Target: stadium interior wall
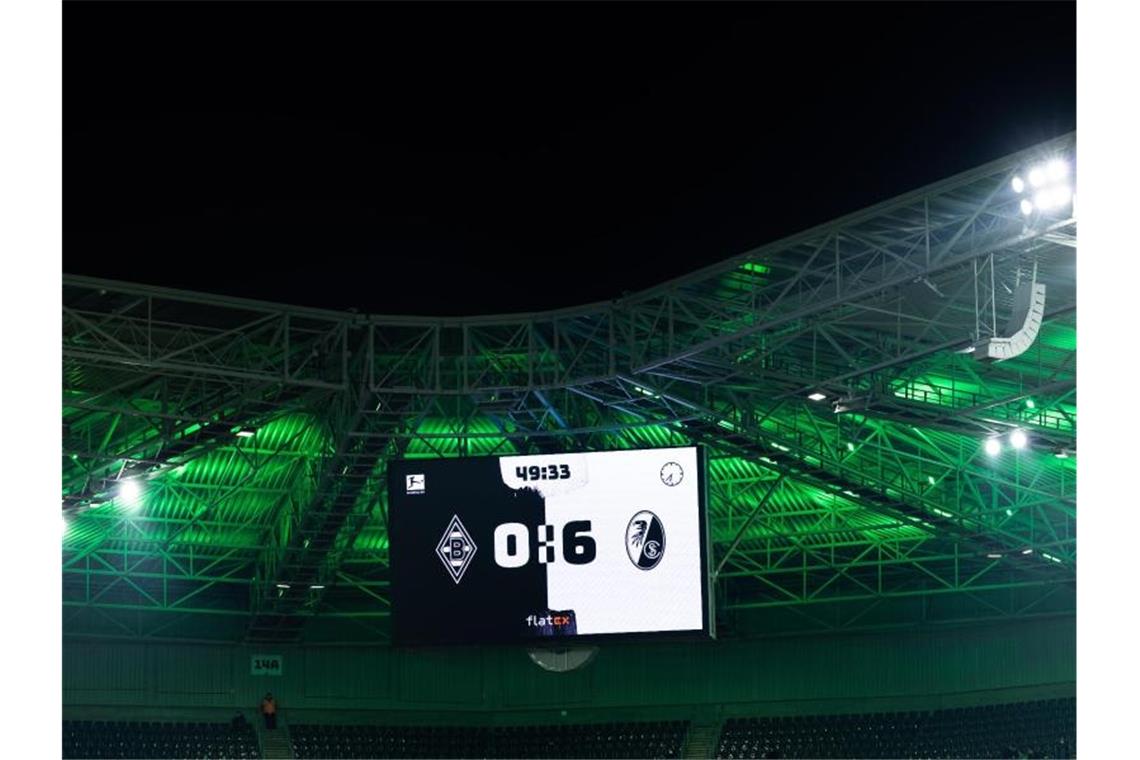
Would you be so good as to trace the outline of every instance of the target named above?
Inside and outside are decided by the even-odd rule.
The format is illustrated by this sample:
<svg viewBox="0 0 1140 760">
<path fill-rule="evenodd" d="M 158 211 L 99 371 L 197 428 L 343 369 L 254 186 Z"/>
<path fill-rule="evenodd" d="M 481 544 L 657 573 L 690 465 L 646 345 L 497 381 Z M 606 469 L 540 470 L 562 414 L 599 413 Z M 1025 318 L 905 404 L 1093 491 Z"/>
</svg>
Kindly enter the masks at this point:
<svg viewBox="0 0 1140 760">
<path fill-rule="evenodd" d="M 700 643 L 617 644 L 604 646 L 593 663 L 579 671 L 561 674 L 545 672 L 530 662 L 521 647 L 492 647 L 439 650 L 352 646 L 285 646 L 123 642 L 68 640 L 64 647 L 64 719 L 147 719 L 228 718 L 235 709 L 249 709 L 269 689 L 277 695 L 288 719 L 309 721 L 476 724 L 611 720 L 717 718 L 744 715 L 811 714 L 926 709 L 1075 696 L 1075 618 L 1066 616 L 1052 619 L 937 629 Z M 250 656 L 270 652 L 284 657 L 281 677 L 250 675 Z"/>
</svg>

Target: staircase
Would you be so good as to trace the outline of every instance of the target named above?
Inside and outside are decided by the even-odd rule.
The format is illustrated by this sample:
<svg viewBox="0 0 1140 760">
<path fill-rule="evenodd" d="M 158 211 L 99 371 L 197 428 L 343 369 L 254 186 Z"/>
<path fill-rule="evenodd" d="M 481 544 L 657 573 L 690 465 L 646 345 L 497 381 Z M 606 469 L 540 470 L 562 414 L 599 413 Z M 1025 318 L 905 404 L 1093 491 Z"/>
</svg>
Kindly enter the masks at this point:
<svg viewBox="0 0 1140 760">
<path fill-rule="evenodd" d="M 714 757 L 720 732 L 721 725 L 720 721 L 711 722 L 693 723 L 688 732 L 682 750 L 681 757 L 686 760 L 707 760 Z"/>
<path fill-rule="evenodd" d="M 279 712 L 276 729 L 269 730 L 264 727 L 263 721 L 258 721 L 258 732 L 260 740 L 262 756 L 265 760 L 292 760 L 294 757 L 288 725 L 284 721 Z"/>
</svg>

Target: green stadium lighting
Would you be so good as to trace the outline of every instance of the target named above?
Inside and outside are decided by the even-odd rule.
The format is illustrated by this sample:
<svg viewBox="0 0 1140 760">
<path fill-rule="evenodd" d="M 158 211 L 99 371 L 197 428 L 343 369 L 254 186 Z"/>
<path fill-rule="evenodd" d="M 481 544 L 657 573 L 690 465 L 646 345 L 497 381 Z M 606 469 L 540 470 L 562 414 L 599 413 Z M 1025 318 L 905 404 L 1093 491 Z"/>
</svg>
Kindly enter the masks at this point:
<svg viewBox="0 0 1140 760">
<path fill-rule="evenodd" d="M 854 452 L 855 450 L 855 445 L 851 442 L 847 442 L 846 445 L 848 451 L 850 452 Z"/>
<path fill-rule="evenodd" d="M 996 438 L 991 438 L 986 440 L 984 447 L 987 454 L 991 456 L 996 456 L 1001 453 L 1001 442 Z"/>
<path fill-rule="evenodd" d="M 1014 449 L 1024 449 L 1028 443 L 1028 438 L 1026 434 L 1023 430 L 1018 429 L 1013 431 L 1010 435 L 1010 443 Z"/>
<path fill-rule="evenodd" d="M 1030 398 L 1025 400 L 1025 405 L 1027 409 L 1035 409 L 1035 404 L 1034 400 Z"/>
<path fill-rule="evenodd" d="M 932 475 L 927 477 L 928 484 L 932 486 L 935 485 L 935 479 Z"/>
<path fill-rule="evenodd" d="M 118 500 L 129 507 L 138 507 L 142 491 L 141 485 L 138 480 L 132 479 L 127 479 L 120 481 L 118 488 Z"/>
</svg>

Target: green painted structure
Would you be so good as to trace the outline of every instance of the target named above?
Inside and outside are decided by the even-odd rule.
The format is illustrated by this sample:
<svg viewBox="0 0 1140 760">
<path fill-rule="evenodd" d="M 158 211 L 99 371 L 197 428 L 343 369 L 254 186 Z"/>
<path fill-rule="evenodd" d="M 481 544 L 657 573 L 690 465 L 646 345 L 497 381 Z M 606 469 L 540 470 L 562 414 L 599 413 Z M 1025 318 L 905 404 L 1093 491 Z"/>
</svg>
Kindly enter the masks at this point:
<svg viewBox="0 0 1140 760">
<path fill-rule="evenodd" d="M 393 722 L 520 722 L 614 720 L 614 714 L 637 718 L 639 709 L 663 716 L 852 712 L 982 704 L 1075 694 L 1075 629 L 1072 618 L 1062 618 L 921 631 L 781 637 L 756 641 L 604 646 L 588 667 L 568 673 L 550 673 L 535 666 L 521 649 L 512 647 L 445 650 L 412 650 L 362 646 L 282 645 L 283 676 L 273 677 L 250 675 L 250 656 L 261 651 L 254 645 L 108 642 L 69 643 L 64 652 L 64 713 L 71 716 L 160 714 L 164 706 L 214 708 L 220 714 L 254 706 L 265 691 L 273 690 L 287 716 L 305 715 Z"/>
<path fill-rule="evenodd" d="M 1073 681 L 1072 636 L 1076 570 L 1076 221 L 1068 211 L 1024 216 L 1009 180 L 1040 160 L 1074 157 L 1076 135 L 1068 135 L 620 300 L 553 312 L 449 319 L 339 313 L 69 276 L 63 282 L 63 609 L 67 704 L 131 704 L 142 695 L 206 705 L 250 696 L 241 661 L 247 651 L 286 653 L 284 685 L 308 706 L 330 708 L 359 672 L 378 673 L 351 697 L 378 708 L 417 704 L 435 690 L 471 710 L 552 693 L 559 704 L 835 698 L 980 689 L 1024 685 L 1015 674 L 998 680 L 998 655 L 964 649 L 971 629 L 1031 631 L 1046 625 L 1054 638 L 1017 634 L 1015 646 L 980 635 L 1036 683 Z M 551 682 L 518 652 L 403 653 L 389 650 L 385 471 L 391 459 L 691 444 L 707 447 L 718 643 L 688 648 L 607 648 L 593 667 Z M 1006 336 L 1027 283 L 1046 287 L 1041 327 L 1027 351 L 1004 362 L 978 360 L 984 341 Z M 914 666 L 885 668 L 889 642 L 937 641 L 950 649 L 899 650 Z M 666 658 L 681 670 L 673 683 L 647 681 L 643 671 Z M 1027 447 L 1010 448 L 1009 433 L 1026 432 Z M 859 694 L 826 690 L 857 682 L 867 687 Z M 1001 454 L 985 453 L 989 439 L 1002 440 Z M 790 656 L 801 647 L 818 647 L 818 656 Z M 827 654 L 830 635 L 846 655 Z"/>
</svg>

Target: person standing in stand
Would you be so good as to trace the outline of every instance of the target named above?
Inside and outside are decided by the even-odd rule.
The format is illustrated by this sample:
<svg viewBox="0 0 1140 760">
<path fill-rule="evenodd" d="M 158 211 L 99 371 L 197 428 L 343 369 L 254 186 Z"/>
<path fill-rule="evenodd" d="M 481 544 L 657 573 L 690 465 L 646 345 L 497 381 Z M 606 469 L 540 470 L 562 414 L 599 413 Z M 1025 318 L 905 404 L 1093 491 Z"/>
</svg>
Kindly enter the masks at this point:
<svg viewBox="0 0 1140 760">
<path fill-rule="evenodd" d="M 265 725 L 266 729 L 272 730 L 276 728 L 276 716 L 277 706 L 276 701 L 272 694 L 267 692 L 261 703 L 260 709 L 265 721 Z"/>
</svg>

